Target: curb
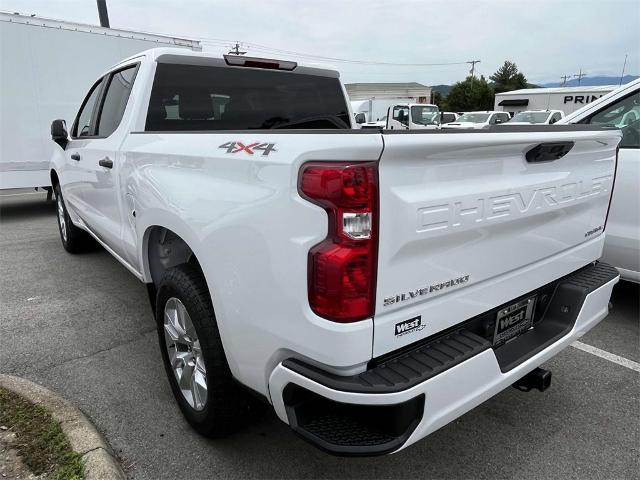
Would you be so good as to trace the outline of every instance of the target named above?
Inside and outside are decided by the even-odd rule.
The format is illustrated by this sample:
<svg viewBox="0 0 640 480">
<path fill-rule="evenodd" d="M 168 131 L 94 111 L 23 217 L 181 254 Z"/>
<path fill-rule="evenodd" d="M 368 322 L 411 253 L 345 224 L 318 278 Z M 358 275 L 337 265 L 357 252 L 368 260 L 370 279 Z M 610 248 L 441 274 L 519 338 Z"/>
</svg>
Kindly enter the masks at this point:
<svg viewBox="0 0 640 480">
<path fill-rule="evenodd" d="M 89 418 L 76 407 L 66 400 L 47 389 L 28 380 L 10 375 L 0 374 L 0 386 L 21 396 L 34 404 L 42 406 L 49 410 L 55 420 L 59 423 L 73 450 L 81 455 L 84 466 L 86 480 L 103 479 L 126 480 L 125 475 L 119 463 L 105 439 L 97 430 Z"/>
</svg>

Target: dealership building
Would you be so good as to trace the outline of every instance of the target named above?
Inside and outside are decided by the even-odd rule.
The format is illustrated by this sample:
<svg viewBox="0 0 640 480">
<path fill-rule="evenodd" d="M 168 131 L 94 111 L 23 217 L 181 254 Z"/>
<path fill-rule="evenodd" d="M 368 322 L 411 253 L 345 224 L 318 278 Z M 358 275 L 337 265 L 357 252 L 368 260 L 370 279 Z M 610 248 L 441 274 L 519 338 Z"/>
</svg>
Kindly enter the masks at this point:
<svg viewBox="0 0 640 480">
<path fill-rule="evenodd" d="M 350 101 L 367 100 L 374 98 L 395 98 L 410 99 L 416 103 L 429 103 L 431 100 L 431 87 L 414 82 L 409 82 L 405 83 L 354 83 L 345 85 Z"/>
</svg>

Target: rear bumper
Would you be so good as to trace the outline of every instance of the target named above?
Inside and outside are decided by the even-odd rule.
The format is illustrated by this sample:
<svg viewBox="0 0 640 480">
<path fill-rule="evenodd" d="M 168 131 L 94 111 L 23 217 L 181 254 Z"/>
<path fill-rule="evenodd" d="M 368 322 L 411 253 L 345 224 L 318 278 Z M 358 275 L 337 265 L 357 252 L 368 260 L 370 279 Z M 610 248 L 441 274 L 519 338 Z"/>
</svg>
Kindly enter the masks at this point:
<svg viewBox="0 0 640 480">
<path fill-rule="evenodd" d="M 494 349 L 488 340 L 465 328 L 470 322 L 463 322 L 458 329 L 421 343 L 354 376 L 339 377 L 298 360 L 286 360 L 277 366 L 270 376 L 269 385 L 273 405 L 277 415 L 306 440 L 332 454 L 345 455 L 380 455 L 400 450 L 440 428 L 509 386 L 582 336 L 607 315 L 612 288 L 619 279 L 617 271 L 608 265 L 600 263 L 581 270 L 559 281 L 542 320 L 533 329 L 502 346 Z"/>
</svg>

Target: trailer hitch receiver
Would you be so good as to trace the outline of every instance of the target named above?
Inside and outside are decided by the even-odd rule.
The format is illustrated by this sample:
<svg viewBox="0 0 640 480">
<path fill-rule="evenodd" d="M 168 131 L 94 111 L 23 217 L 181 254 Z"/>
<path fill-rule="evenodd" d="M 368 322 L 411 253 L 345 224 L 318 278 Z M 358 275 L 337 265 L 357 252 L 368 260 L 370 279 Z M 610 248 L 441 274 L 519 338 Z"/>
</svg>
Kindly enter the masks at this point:
<svg viewBox="0 0 640 480">
<path fill-rule="evenodd" d="M 536 389 L 542 392 L 551 386 L 551 382 L 552 372 L 541 368 L 537 368 L 520 379 L 513 384 L 513 387 L 523 392 L 527 392 L 533 389 Z"/>
</svg>

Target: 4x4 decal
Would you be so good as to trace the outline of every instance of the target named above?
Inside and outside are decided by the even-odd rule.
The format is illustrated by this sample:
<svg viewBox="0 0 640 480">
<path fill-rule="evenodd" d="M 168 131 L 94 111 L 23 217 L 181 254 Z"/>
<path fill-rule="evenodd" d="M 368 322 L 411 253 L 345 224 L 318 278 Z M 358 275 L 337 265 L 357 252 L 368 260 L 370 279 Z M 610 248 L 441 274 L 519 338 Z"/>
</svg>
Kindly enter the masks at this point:
<svg viewBox="0 0 640 480">
<path fill-rule="evenodd" d="M 272 152 L 276 152 L 275 143 L 264 143 L 256 142 L 246 145 L 241 142 L 237 141 L 233 141 L 231 142 L 227 142 L 217 147 L 221 149 L 226 149 L 226 153 L 234 153 L 245 152 L 250 155 L 252 155 L 256 152 L 253 151 L 262 151 L 262 156 L 268 156 Z"/>
</svg>

